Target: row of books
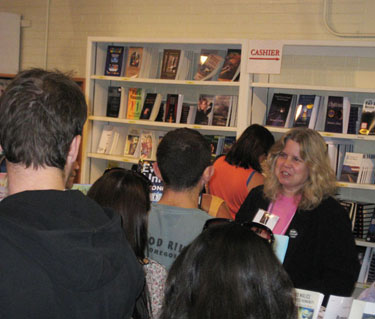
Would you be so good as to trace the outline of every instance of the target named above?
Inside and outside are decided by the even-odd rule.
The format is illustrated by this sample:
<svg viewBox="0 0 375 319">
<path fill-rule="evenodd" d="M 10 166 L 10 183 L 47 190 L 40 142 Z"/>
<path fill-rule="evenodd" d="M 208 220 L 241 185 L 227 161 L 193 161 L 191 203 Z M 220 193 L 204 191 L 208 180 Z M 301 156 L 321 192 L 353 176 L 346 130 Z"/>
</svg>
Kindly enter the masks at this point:
<svg viewBox="0 0 375 319">
<path fill-rule="evenodd" d="M 350 134 L 359 134 L 368 135 L 375 134 L 375 99 L 365 99 L 363 105 L 350 103 L 349 98 L 344 96 L 322 96 L 311 94 L 302 94 L 298 95 L 294 94 L 278 93 L 274 93 L 269 109 L 266 120 L 266 125 L 282 127 L 308 127 L 320 131 Z"/>
<path fill-rule="evenodd" d="M 103 126 L 96 152 L 99 154 L 118 155 L 128 156 L 141 159 L 142 160 L 155 160 L 157 147 L 160 141 L 165 134 L 165 131 L 158 131 L 133 128 L 129 128 L 122 126 L 116 126 L 107 124 Z M 235 136 L 204 135 L 211 146 L 211 151 L 212 159 L 222 154 L 226 154 L 235 141 Z"/>
<path fill-rule="evenodd" d="M 327 139 L 326 142 L 327 148 L 327 152 L 330 160 L 331 166 L 334 171 L 336 173 L 336 177 L 339 181 L 342 171 L 342 169 L 346 153 L 349 152 L 353 152 L 354 148 L 354 144 L 349 142 L 345 143 L 334 140 Z"/>
<path fill-rule="evenodd" d="M 218 95 L 200 94 L 197 103 L 192 103 L 184 102 L 184 94 L 167 94 L 165 101 L 160 93 L 146 93 L 144 89 L 140 88 L 129 88 L 118 86 L 109 86 L 108 89 L 106 116 L 111 117 L 139 120 L 145 120 L 166 122 L 221 126 L 236 126 L 237 118 L 238 95 Z"/>
<path fill-rule="evenodd" d="M 120 155 L 149 160 L 154 160 L 156 157 L 156 150 L 159 142 L 166 132 L 159 131 L 145 130 L 133 128 L 128 129 L 127 127 L 110 125 L 103 125 L 102 131 L 96 151 L 99 154 Z"/>
<path fill-rule="evenodd" d="M 341 181 L 354 183 L 365 184 L 375 184 L 375 154 L 367 154 L 351 152 L 347 152 L 344 159 L 339 180 Z"/>
<path fill-rule="evenodd" d="M 195 52 L 189 50 L 173 49 L 164 49 L 160 58 L 159 48 L 153 47 L 131 47 L 108 45 L 104 74 L 110 76 L 123 76 L 131 78 L 155 78 L 179 80 L 193 80 L 205 81 L 209 80 L 228 81 L 238 80 L 241 60 L 241 49 L 218 50 L 208 49 L 202 49 L 198 55 L 198 61 L 194 61 L 196 56 Z M 160 75 L 158 74 L 160 64 Z"/>
<path fill-rule="evenodd" d="M 369 318 L 374 318 L 375 314 L 375 303 L 361 300 L 350 297 L 345 297 L 333 295 L 330 295 L 327 303 L 325 307 L 323 305 L 324 295 L 318 292 L 304 289 L 296 289 L 296 304 L 298 312 L 297 318 L 300 319 L 306 318 L 313 319 L 331 319 L 346 318 L 350 319 Z"/>
</svg>

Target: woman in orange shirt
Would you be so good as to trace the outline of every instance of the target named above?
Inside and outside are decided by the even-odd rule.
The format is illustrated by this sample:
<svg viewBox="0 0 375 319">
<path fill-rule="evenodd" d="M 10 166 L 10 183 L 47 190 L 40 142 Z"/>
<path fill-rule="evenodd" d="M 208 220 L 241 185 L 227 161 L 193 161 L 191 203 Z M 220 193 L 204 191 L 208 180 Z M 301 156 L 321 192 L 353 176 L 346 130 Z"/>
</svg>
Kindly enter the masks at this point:
<svg viewBox="0 0 375 319">
<path fill-rule="evenodd" d="M 251 189 L 259 185 L 263 184 L 263 177 L 261 173 L 261 168 L 260 163 L 265 159 L 270 148 L 275 142 L 274 138 L 270 131 L 261 125 L 253 124 L 247 128 L 233 145 L 228 153 L 224 156 L 217 158 L 214 164 L 214 173 L 208 184 L 208 192 L 223 199 L 229 208 L 233 220 L 235 215 Z"/>
</svg>

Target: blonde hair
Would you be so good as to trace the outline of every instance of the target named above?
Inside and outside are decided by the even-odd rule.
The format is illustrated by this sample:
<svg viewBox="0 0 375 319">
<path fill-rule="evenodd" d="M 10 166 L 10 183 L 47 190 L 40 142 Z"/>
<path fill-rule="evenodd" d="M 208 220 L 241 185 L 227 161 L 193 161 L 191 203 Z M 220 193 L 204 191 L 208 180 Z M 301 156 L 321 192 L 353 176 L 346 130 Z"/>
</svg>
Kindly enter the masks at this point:
<svg viewBox="0 0 375 319">
<path fill-rule="evenodd" d="M 282 186 L 279 182 L 277 177 L 274 173 L 275 165 L 279 155 L 283 150 L 288 140 L 292 140 L 300 145 L 300 156 L 305 162 L 309 171 L 308 179 L 298 193 L 302 196 L 298 206 L 301 209 L 309 210 L 317 207 L 324 198 L 334 195 L 336 190 L 336 179 L 334 171 L 331 167 L 328 155 L 326 143 L 319 133 L 313 130 L 306 128 L 293 128 L 284 134 L 282 138 L 276 142 L 270 150 L 266 161 L 263 162 L 262 166 L 265 177 L 264 186 L 264 193 L 267 198 L 273 201 L 277 199 L 278 195 L 282 193 Z"/>
</svg>

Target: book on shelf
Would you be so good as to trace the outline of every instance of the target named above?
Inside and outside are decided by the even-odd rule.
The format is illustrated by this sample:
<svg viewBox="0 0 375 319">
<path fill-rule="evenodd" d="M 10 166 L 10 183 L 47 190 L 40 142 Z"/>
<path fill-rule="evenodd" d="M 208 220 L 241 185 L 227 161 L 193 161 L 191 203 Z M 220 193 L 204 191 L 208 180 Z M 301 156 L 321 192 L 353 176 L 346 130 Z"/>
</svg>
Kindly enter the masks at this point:
<svg viewBox="0 0 375 319">
<path fill-rule="evenodd" d="M 142 61 L 139 73 L 139 78 L 156 78 L 157 73 L 159 65 L 159 51 L 157 47 L 150 47 L 145 46 L 143 49 Z"/>
<path fill-rule="evenodd" d="M 221 50 L 202 49 L 199 56 L 198 67 L 197 71 L 195 74 L 193 79 L 199 81 L 206 81 L 211 79 L 218 74 L 218 72 L 222 67 L 225 55 L 225 51 Z"/>
<path fill-rule="evenodd" d="M 231 111 L 229 125 L 231 127 L 236 127 L 237 123 L 237 118 L 238 100 L 238 96 L 236 95 L 234 96 L 233 97 Z"/>
<path fill-rule="evenodd" d="M 159 201 L 163 193 L 163 183 L 156 175 L 154 171 L 153 165 L 154 161 L 140 160 L 138 164 L 138 166 L 137 170 L 141 173 L 145 175 L 151 182 L 150 193 L 150 198 L 151 202 L 155 203 Z"/>
<path fill-rule="evenodd" d="M 125 136 L 126 136 L 127 128 L 123 126 L 114 126 L 114 128 L 112 134 L 112 140 L 109 152 L 110 155 L 121 155 L 124 148 Z"/>
<path fill-rule="evenodd" d="M 181 117 L 181 113 L 183 101 L 183 95 L 181 94 L 167 94 L 165 112 L 164 118 L 164 122 L 173 123 L 178 123 Z"/>
<path fill-rule="evenodd" d="M 131 128 L 133 129 L 129 129 L 128 133 L 125 140 L 124 150 L 123 155 L 126 156 L 139 157 L 140 141 L 141 133 L 139 129 Z"/>
<path fill-rule="evenodd" d="M 353 300 L 353 297 L 345 297 L 333 295 L 330 295 L 327 304 L 326 308 L 324 312 L 324 319 L 341 319 L 348 318 L 352 304 Z"/>
<path fill-rule="evenodd" d="M 140 159 L 147 160 L 155 160 L 156 158 L 156 153 L 157 143 L 155 133 L 154 131 L 147 130 L 143 130 L 141 131 L 140 142 Z"/>
<path fill-rule="evenodd" d="M 120 109 L 122 92 L 122 88 L 117 86 L 109 86 L 108 89 L 107 107 L 106 112 L 106 116 L 109 117 L 115 117 L 115 118 L 119 117 L 119 113 Z"/>
<path fill-rule="evenodd" d="M 346 152 L 341 172 L 340 178 L 339 180 L 344 182 L 357 183 L 360 170 L 362 163 L 363 155 L 362 153 Z"/>
<path fill-rule="evenodd" d="M 97 148 L 96 152 L 100 154 L 109 154 L 113 139 L 114 126 L 112 125 L 104 125 L 102 129 L 102 130 Z"/>
<path fill-rule="evenodd" d="M 129 88 L 128 93 L 127 110 L 127 114 L 126 118 L 128 119 L 132 119 L 137 120 L 140 118 L 142 110 L 144 97 L 144 90 L 141 88 Z"/>
<path fill-rule="evenodd" d="M 147 93 L 145 97 L 140 119 L 146 120 L 155 121 L 156 118 L 159 112 L 160 107 L 162 98 L 162 95 L 159 93 Z"/>
<path fill-rule="evenodd" d="M 193 51 L 187 50 L 181 50 L 181 51 L 177 72 L 175 78 L 175 80 L 185 80 L 193 78 L 191 73 L 194 54 Z"/>
<path fill-rule="evenodd" d="M 297 96 L 294 94 L 274 93 L 266 120 L 266 125 L 272 126 L 285 127 L 291 127 L 291 121 L 293 118 L 292 114 L 294 114 L 294 110 Z"/>
<path fill-rule="evenodd" d="M 365 99 L 363 106 L 360 122 L 360 127 L 359 134 L 364 135 L 374 135 L 375 133 L 375 99 Z"/>
<path fill-rule="evenodd" d="M 349 120 L 350 106 L 349 98 L 341 96 L 328 96 L 327 99 L 326 114 L 324 131 L 328 132 L 341 133 L 347 133 Z"/>
<path fill-rule="evenodd" d="M 121 46 L 115 46 L 109 45 L 107 48 L 106 62 L 105 65 L 104 75 L 109 76 L 121 76 L 123 71 L 123 63 L 125 52 L 125 47 Z"/>
<path fill-rule="evenodd" d="M 181 113 L 181 117 L 179 123 L 184 124 L 194 124 L 197 109 L 197 105 L 193 103 L 191 103 L 183 102 L 182 107 Z"/>
<path fill-rule="evenodd" d="M 293 127 L 307 127 L 314 130 L 316 124 L 317 116 L 320 106 L 323 97 L 321 96 L 310 94 L 301 94 L 298 96 L 298 100 L 295 111 Z"/>
<path fill-rule="evenodd" d="M 128 88 L 124 87 L 121 87 L 121 93 L 120 106 L 118 114 L 118 118 L 120 118 L 125 119 L 126 117 L 127 112 L 128 96 Z"/>
<path fill-rule="evenodd" d="M 212 112 L 214 101 L 215 95 L 200 94 L 198 102 L 198 105 L 195 120 L 195 124 L 206 125 L 212 125 L 212 118 L 213 112 Z"/>
<path fill-rule="evenodd" d="M 165 109 L 166 101 L 162 101 L 160 105 L 159 111 L 156 117 L 155 121 L 158 122 L 163 122 L 164 120 Z"/>
<path fill-rule="evenodd" d="M 223 65 L 218 77 L 218 81 L 235 81 L 239 77 L 241 61 L 241 49 L 228 49 L 224 61 Z"/>
<path fill-rule="evenodd" d="M 127 60 L 125 70 L 125 75 L 126 77 L 135 78 L 139 77 L 142 63 L 143 51 L 143 47 L 129 47 L 128 50 Z"/>
<path fill-rule="evenodd" d="M 236 137 L 234 136 L 225 136 L 224 142 L 223 145 L 223 149 L 221 153 L 223 154 L 227 154 L 232 146 L 235 142 L 236 141 Z"/>
<path fill-rule="evenodd" d="M 354 148 L 354 144 L 348 142 L 340 143 L 335 140 L 326 139 L 327 151 L 330 160 L 331 166 L 334 171 L 336 174 L 336 178 L 339 179 L 341 175 L 342 166 L 344 161 L 345 155 L 348 152 L 353 152 Z"/>
<path fill-rule="evenodd" d="M 317 319 L 323 301 L 324 295 L 321 293 L 313 291 L 302 289 L 296 289 L 296 303 L 298 314 L 298 318 L 302 318 Z"/>
<path fill-rule="evenodd" d="M 375 318 L 375 303 L 355 299 L 352 304 L 350 312 L 348 319 L 370 319 Z"/>
<path fill-rule="evenodd" d="M 350 134 L 360 134 L 359 132 L 360 128 L 362 111 L 363 106 L 362 104 L 352 103 L 351 102 L 350 108 L 349 121 L 348 125 L 348 129 L 347 133 Z"/>
<path fill-rule="evenodd" d="M 176 79 L 177 72 L 178 70 L 181 52 L 181 50 L 173 49 L 164 49 L 163 54 L 162 60 L 162 64 L 160 78 L 163 79 L 172 79 L 172 80 Z"/>
<path fill-rule="evenodd" d="M 368 229 L 366 237 L 366 241 L 371 242 L 375 242 L 375 213 L 373 213 L 370 220 L 370 224 Z"/>
<path fill-rule="evenodd" d="M 214 98 L 212 121 L 212 125 L 217 126 L 229 126 L 232 107 L 234 99 L 234 96 L 230 95 L 216 95 Z"/>
</svg>

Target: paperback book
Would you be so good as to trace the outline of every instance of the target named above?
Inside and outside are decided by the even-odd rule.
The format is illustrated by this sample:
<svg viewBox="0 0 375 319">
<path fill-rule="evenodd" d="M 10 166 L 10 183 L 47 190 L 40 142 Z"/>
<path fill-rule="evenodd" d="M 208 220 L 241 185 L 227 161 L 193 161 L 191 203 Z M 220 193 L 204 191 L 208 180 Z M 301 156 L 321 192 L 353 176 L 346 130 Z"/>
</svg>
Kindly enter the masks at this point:
<svg viewBox="0 0 375 319">
<path fill-rule="evenodd" d="M 266 121 L 266 125 L 272 126 L 285 127 L 290 127 L 292 117 L 291 114 L 294 114 L 294 110 L 296 101 L 296 94 L 274 93 L 269 110 Z"/>
<path fill-rule="evenodd" d="M 217 126 L 229 126 L 229 123 L 232 105 L 233 100 L 233 96 L 229 95 L 216 95 L 214 99 L 213 114 L 212 121 L 212 125 Z"/>
<path fill-rule="evenodd" d="M 132 119 L 137 120 L 140 118 L 142 110 L 143 104 L 143 98 L 144 92 L 142 88 L 129 88 L 128 97 L 127 115 L 126 118 L 128 119 Z"/>
<path fill-rule="evenodd" d="M 106 112 L 106 116 L 109 117 L 118 117 L 119 115 L 120 108 L 121 102 L 122 89 L 121 87 L 113 86 L 109 86 L 108 89 L 107 107 Z"/>
<path fill-rule="evenodd" d="M 126 137 L 125 145 L 124 150 L 124 156 L 140 157 L 139 156 L 139 144 L 141 132 L 137 129 L 130 129 Z"/>
<path fill-rule="evenodd" d="M 359 134 L 364 135 L 374 135 L 375 133 L 375 99 L 366 99 L 364 102 L 361 117 Z"/>
<path fill-rule="evenodd" d="M 324 295 L 321 293 L 313 291 L 301 289 L 296 289 L 296 303 L 298 311 L 298 319 L 308 318 L 311 319 L 317 319 L 323 301 Z"/>
<path fill-rule="evenodd" d="M 181 94 L 167 94 L 166 105 L 165 111 L 164 122 L 173 123 L 178 123 L 179 119 L 181 118 L 181 114 L 183 99 L 183 95 Z"/>
<path fill-rule="evenodd" d="M 204 81 L 211 80 L 218 72 L 222 67 L 224 59 L 225 51 L 218 50 L 202 49 L 200 53 L 198 66 L 198 70 L 194 76 L 194 80 L 200 81 Z"/>
<path fill-rule="evenodd" d="M 155 135 L 154 131 L 142 130 L 140 140 L 140 158 L 146 160 L 154 160 L 156 157 L 156 149 L 157 147 L 156 142 Z"/>
<path fill-rule="evenodd" d="M 154 171 L 153 166 L 154 161 L 152 161 L 140 160 L 138 166 L 138 171 L 145 175 L 151 182 L 150 197 L 151 202 L 155 203 L 159 201 L 163 193 L 163 183 L 156 175 Z"/>
<path fill-rule="evenodd" d="M 219 74 L 218 79 L 220 81 L 234 81 L 239 77 L 241 60 L 241 49 L 228 49 L 227 52 L 222 68 Z"/>
<path fill-rule="evenodd" d="M 104 74 L 108 76 L 120 76 L 122 73 L 123 63 L 125 48 L 122 46 L 108 46 Z"/>
<path fill-rule="evenodd" d="M 293 127 L 307 127 L 314 130 L 320 104 L 322 97 L 317 95 L 312 95 L 302 94 L 299 95 L 297 104 L 294 117 L 294 122 Z"/>
<path fill-rule="evenodd" d="M 176 79 L 176 75 L 178 70 L 181 52 L 181 50 L 169 49 L 165 49 L 163 53 L 161 72 L 160 78 L 163 79 Z"/>
<path fill-rule="evenodd" d="M 206 125 L 212 125 L 212 119 L 213 111 L 212 113 L 214 101 L 215 96 L 213 95 L 201 94 L 199 97 L 197 110 L 195 120 L 195 124 Z"/>
<path fill-rule="evenodd" d="M 349 120 L 350 104 L 348 97 L 338 96 L 328 96 L 327 101 L 326 117 L 325 122 L 325 126 L 324 130 L 327 132 L 343 133 L 347 133 Z"/>
<path fill-rule="evenodd" d="M 139 77 L 140 72 L 141 68 L 143 52 L 143 48 L 141 47 L 131 47 L 128 49 L 127 64 L 126 62 L 125 75 L 126 77 L 135 78 Z"/>
<path fill-rule="evenodd" d="M 156 118 L 160 108 L 162 97 L 160 93 L 147 93 L 144 102 L 141 114 L 140 119 L 146 120 L 155 121 Z"/>
<path fill-rule="evenodd" d="M 104 125 L 102 129 L 102 131 L 97 148 L 97 150 L 96 152 L 100 154 L 109 154 L 112 143 L 113 138 L 114 126 L 110 125 Z"/>
</svg>

